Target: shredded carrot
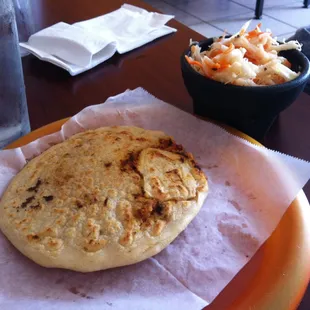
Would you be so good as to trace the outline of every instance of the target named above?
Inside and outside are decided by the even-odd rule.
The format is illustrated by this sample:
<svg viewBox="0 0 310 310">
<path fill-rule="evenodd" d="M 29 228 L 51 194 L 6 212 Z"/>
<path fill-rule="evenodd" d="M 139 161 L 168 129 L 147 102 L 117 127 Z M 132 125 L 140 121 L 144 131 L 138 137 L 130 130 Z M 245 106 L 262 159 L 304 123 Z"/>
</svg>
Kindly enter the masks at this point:
<svg viewBox="0 0 310 310">
<path fill-rule="evenodd" d="M 276 79 L 278 82 L 280 84 L 285 82 L 285 79 L 283 77 L 279 76 L 277 76 Z"/>
<path fill-rule="evenodd" d="M 256 37 L 258 34 L 259 33 L 255 30 L 257 29 L 253 30 L 249 32 L 248 31 L 247 37 L 250 38 Z"/>
<path fill-rule="evenodd" d="M 220 64 L 216 63 L 211 59 L 209 57 L 205 56 L 204 59 L 204 63 L 208 68 L 213 69 L 218 69 L 220 68 Z"/>
<path fill-rule="evenodd" d="M 201 53 L 199 45 L 194 47 L 191 40 L 191 54 L 185 57 L 194 70 L 203 76 L 226 84 L 229 83 L 241 86 L 270 85 L 279 84 L 293 79 L 297 77 L 299 73 L 291 70 L 291 65 L 289 61 L 282 57 L 278 57 L 278 52 L 281 50 L 295 49 L 299 50 L 302 48 L 298 42 L 292 41 L 280 47 L 275 38 L 273 38 L 270 31 L 264 32 L 261 29 L 262 24 L 258 23 L 254 29 L 250 31 L 247 30 L 251 21 L 247 21 L 241 28 L 240 31 L 236 33 L 229 39 L 223 39 L 226 34 L 226 30 L 218 40 L 214 39 L 214 43 L 206 50 Z M 281 63 L 288 68 L 277 65 Z M 285 70 L 284 75 L 281 70 Z"/>
<path fill-rule="evenodd" d="M 225 66 L 231 64 L 225 59 L 221 59 L 219 62 L 219 64 L 222 66 L 220 67 Z"/>
<path fill-rule="evenodd" d="M 223 53 L 224 52 L 220 49 L 216 49 L 216 50 L 211 51 L 210 57 L 212 57 L 212 58 L 218 55 Z"/>
<path fill-rule="evenodd" d="M 231 43 L 227 50 L 226 50 L 222 53 L 226 54 L 230 53 L 233 49 L 234 50 L 235 47 L 234 44 Z"/>
<path fill-rule="evenodd" d="M 186 54 L 185 57 L 186 59 L 190 65 L 196 65 L 202 69 L 203 69 L 203 67 L 201 63 L 197 61 L 193 60 L 191 60 Z"/>
<path fill-rule="evenodd" d="M 247 38 L 252 38 L 260 35 L 265 33 L 267 32 L 256 31 L 258 30 L 253 30 L 249 32 L 248 31 Z"/>
<path fill-rule="evenodd" d="M 191 63 L 192 65 L 196 65 L 201 68 L 203 68 L 202 64 L 197 61 L 192 61 Z"/>
<path fill-rule="evenodd" d="M 260 28 L 262 24 L 260 23 L 259 23 L 254 30 L 248 32 L 247 35 L 248 38 L 252 38 L 257 36 L 263 33 L 264 32 L 261 32 Z"/>
<path fill-rule="evenodd" d="M 221 67 L 217 70 L 221 71 L 230 67 L 232 66 L 229 64 L 224 64 L 226 65 L 221 65 Z"/>
<path fill-rule="evenodd" d="M 222 59 L 217 63 L 221 66 L 217 69 L 219 70 L 220 70 L 220 71 L 225 69 L 231 66 L 231 65 L 226 59 Z"/>
<path fill-rule="evenodd" d="M 289 68 L 291 68 L 291 64 L 286 58 L 285 61 L 282 63 Z"/>
<path fill-rule="evenodd" d="M 190 65 L 196 65 L 200 68 L 201 68 L 205 76 L 209 78 L 213 78 L 208 74 L 209 73 L 205 71 L 203 66 L 200 62 L 196 61 L 195 61 L 191 59 L 186 55 L 185 56 L 186 59 Z"/>
<path fill-rule="evenodd" d="M 244 57 L 248 59 L 249 61 L 255 64 L 259 64 L 258 63 L 255 59 L 248 50 L 247 52 L 246 52 Z"/>
</svg>

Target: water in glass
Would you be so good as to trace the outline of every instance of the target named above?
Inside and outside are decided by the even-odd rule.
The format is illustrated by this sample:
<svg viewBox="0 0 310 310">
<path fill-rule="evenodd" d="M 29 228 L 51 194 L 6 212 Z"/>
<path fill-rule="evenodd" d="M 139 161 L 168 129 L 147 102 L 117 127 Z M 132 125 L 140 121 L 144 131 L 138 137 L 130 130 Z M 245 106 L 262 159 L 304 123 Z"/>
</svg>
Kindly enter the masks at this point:
<svg viewBox="0 0 310 310">
<path fill-rule="evenodd" d="M 18 42 L 18 35 L 12 0 L 1 0 L 0 3 L 0 149 L 11 142 L 30 131 L 29 119 L 26 98 L 20 52 Z"/>
</svg>

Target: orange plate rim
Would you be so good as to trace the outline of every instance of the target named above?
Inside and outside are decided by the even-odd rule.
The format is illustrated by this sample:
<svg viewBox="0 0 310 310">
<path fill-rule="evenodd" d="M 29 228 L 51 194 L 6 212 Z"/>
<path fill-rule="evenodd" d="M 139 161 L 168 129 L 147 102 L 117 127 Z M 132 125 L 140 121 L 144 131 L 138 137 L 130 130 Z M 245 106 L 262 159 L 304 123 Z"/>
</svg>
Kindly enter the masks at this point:
<svg viewBox="0 0 310 310">
<path fill-rule="evenodd" d="M 310 264 L 307 262 L 310 255 L 310 212 L 309 203 L 302 189 L 285 214 L 275 231 L 262 247 L 264 247 L 264 254 L 263 263 L 258 273 L 242 295 L 237 296 L 230 309 L 233 309 L 272 309 L 286 309 L 291 310 L 297 308 L 304 294 L 309 282 L 310 276 Z M 61 127 L 69 118 L 65 118 L 46 125 L 33 131 L 10 144 L 6 149 L 12 149 L 29 143 L 41 137 L 58 131 Z M 288 247 L 285 257 L 282 261 L 278 261 L 277 268 L 283 269 L 284 278 L 277 276 L 277 278 L 272 279 L 273 283 L 266 282 L 268 279 L 268 273 L 272 273 L 273 266 L 268 264 L 267 262 L 277 261 L 277 246 L 281 243 L 279 238 L 284 234 L 287 229 L 287 224 L 291 230 L 290 234 L 285 242 Z M 237 130 L 224 125 L 223 127 L 231 133 L 257 145 L 261 145 L 260 143 L 243 133 Z M 268 295 L 265 291 L 268 290 Z"/>
</svg>

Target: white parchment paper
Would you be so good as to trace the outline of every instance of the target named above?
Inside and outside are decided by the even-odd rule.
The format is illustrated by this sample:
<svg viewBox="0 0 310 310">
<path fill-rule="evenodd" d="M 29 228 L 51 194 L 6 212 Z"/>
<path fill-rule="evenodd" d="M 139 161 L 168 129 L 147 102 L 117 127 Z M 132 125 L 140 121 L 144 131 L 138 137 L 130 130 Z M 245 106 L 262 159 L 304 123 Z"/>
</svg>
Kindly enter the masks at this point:
<svg viewBox="0 0 310 310">
<path fill-rule="evenodd" d="M 105 104 L 87 107 L 64 124 L 60 132 L 47 136 L 20 148 L 0 152 L 0 196 L 14 175 L 18 173 L 29 159 L 39 154 L 51 146 L 82 130 L 115 125 L 134 125 L 148 129 L 161 130 L 171 135 L 189 151 L 193 153 L 198 162 L 208 177 L 210 190 L 209 195 L 198 215 L 181 235 L 170 245 L 158 255 L 141 263 L 130 266 L 86 274 L 57 269 L 46 269 L 35 264 L 18 252 L 1 233 L 0 238 L 0 309 L 30 310 L 43 309 L 96 309 L 200 309 L 209 304 L 251 258 L 276 227 L 287 208 L 310 177 L 310 163 L 251 144 L 226 132 L 213 124 L 201 120 L 157 99 L 142 89 L 138 88 L 108 99 Z"/>
</svg>

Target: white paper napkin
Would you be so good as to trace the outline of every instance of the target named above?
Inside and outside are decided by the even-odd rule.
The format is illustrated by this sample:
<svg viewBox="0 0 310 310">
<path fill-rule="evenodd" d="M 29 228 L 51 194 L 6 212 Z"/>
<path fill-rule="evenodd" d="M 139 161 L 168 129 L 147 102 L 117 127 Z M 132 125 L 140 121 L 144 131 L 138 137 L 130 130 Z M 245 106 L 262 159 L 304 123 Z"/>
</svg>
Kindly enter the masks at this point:
<svg viewBox="0 0 310 310">
<path fill-rule="evenodd" d="M 121 8 L 108 14 L 84 21 L 71 25 L 64 22 L 60 22 L 52 26 L 42 30 L 30 37 L 27 43 L 20 43 L 20 46 L 33 54 L 42 60 L 50 62 L 68 71 L 72 75 L 76 75 L 92 68 L 112 57 L 116 51 L 121 54 L 132 50 L 150 42 L 157 38 L 171 33 L 177 30 L 164 25 L 175 16 L 150 12 L 132 5 L 124 4 Z"/>
<path fill-rule="evenodd" d="M 47 269 L 39 266 L 24 257 L 0 233 L 0 310 L 7 310 L 53 310 L 88 309 L 97 310 L 126 309 L 149 310 L 158 309 L 181 310 L 200 310 L 212 301 L 250 259 L 274 230 L 293 199 L 308 180 L 310 175 L 310 163 L 254 145 L 230 134 L 219 127 L 195 117 L 161 101 L 139 88 L 108 99 L 106 103 L 87 107 L 64 124 L 59 132 L 42 138 L 20 148 L 0 152 L 0 196 L 14 175 L 18 173 L 29 159 L 78 132 L 103 126 L 122 125 L 133 125 L 155 130 L 161 130 L 175 137 L 177 142 L 183 144 L 188 151 L 192 152 L 208 178 L 210 191 L 209 195 L 197 216 L 177 239 L 158 255 L 141 263 L 130 266 L 86 274 L 56 269 Z"/>
</svg>

